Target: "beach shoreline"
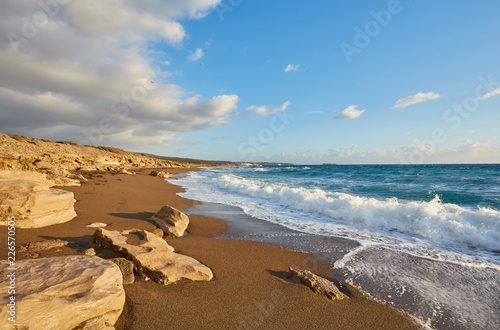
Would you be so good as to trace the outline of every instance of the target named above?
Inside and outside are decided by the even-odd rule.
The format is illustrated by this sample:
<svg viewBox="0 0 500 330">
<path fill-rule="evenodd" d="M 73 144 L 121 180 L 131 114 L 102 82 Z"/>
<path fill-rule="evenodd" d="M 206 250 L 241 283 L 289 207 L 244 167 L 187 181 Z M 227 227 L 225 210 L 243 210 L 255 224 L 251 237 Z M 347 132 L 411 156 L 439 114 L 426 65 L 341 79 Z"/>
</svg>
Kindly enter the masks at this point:
<svg viewBox="0 0 500 330">
<path fill-rule="evenodd" d="M 329 264 L 318 262 L 316 255 L 293 251 L 286 248 L 270 244 L 215 237 L 227 232 L 228 224 L 222 220 L 200 215 L 191 214 L 187 237 L 164 239 L 180 253 L 191 256 L 211 268 L 215 276 L 211 282 L 197 282 L 183 281 L 166 286 L 150 281 L 137 280 L 134 284 L 124 286 L 127 298 L 123 312 L 116 325 L 116 329 L 156 329 L 171 327 L 176 329 L 193 328 L 234 328 L 249 329 L 266 327 L 271 328 L 328 328 L 415 329 L 419 327 L 409 317 L 391 307 L 368 299 L 352 287 L 347 286 L 351 299 L 333 302 L 312 292 L 308 287 L 286 281 L 286 274 L 289 267 L 307 268 L 324 277 L 331 277 Z M 93 173 L 88 182 L 79 187 L 61 187 L 75 194 L 77 217 L 66 223 L 35 229 L 19 229 L 17 235 L 20 244 L 51 239 L 63 239 L 71 242 L 67 247 L 39 252 L 36 258 L 76 254 L 81 254 L 86 247 L 94 230 L 84 226 L 94 222 L 108 223 L 107 230 L 121 230 L 135 228 L 153 231 L 157 227 L 146 219 L 166 204 L 184 211 L 200 203 L 177 196 L 184 189 L 159 178 L 146 175 L 148 170 L 142 169 L 136 175 Z M 107 259 L 120 255 L 109 250 L 97 249 L 97 255 Z M 191 169 L 165 169 L 174 174 L 195 170 Z M 20 259 L 34 257 L 20 254 Z"/>
</svg>

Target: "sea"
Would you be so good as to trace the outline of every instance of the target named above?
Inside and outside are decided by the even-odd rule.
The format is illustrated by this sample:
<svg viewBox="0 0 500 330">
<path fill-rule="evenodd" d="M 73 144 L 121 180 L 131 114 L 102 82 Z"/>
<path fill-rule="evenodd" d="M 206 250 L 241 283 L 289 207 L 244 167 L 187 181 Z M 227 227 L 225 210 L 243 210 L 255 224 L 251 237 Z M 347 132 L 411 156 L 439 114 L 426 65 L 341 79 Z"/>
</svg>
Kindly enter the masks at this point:
<svg viewBox="0 0 500 330">
<path fill-rule="evenodd" d="M 496 164 L 454 165 L 304 165 L 234 166 L 214 167 L 188 173 L 169 181 L 184 188 L 186 192 L 179 195 L 205 203 L 189 212 L 214 216 L 228 220 L 234 228 L 245 228 L 235 238 L 269 242 L 317 254 L 330 265 L 334 276 L 360 289 L 372 299 L 392 305 L 410 316 L 424 328 L 435 329 L 500 329 L 500 165 Z"/>
</svg>

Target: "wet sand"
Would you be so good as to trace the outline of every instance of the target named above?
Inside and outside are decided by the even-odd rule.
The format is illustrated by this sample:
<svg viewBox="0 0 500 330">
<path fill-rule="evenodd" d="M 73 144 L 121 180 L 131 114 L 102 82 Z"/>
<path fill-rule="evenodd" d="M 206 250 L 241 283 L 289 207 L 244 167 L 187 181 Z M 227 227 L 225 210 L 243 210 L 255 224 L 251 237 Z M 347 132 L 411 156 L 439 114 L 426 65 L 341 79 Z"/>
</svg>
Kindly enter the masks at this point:
<svg viewBox="0 0 500 330">
<path fill-rule="evenodd" d="M 367 299 L 352 287 L 344 287 L 351 299 L 333 302 L 303 286 L 286 280 L 286 273 L 289 267 L 305 268 L 325 277 L 331 277 L 329 265 L 318 262 L 314 255 L 295 251 L 269 244 L 214 237 L 224 233 L 228 227 L 225 221 L 209 217 L 191 214 L 187 237 L 179 238 L 166 238 L 167 242 L 175 248 L 177 252 L 194 257 L 212 269 L 215 276 L 211 282 L 193 282 L 184 280 L 165 286 L 149 281 L 136 280 L 134 284 L 124 286 L 127 296 L 124 310 L 116 325 L 117 329 L 278 329 L 286 328 L 303 329 L 418 329 L 411 319 L 393 308 Z M 86 247 L 94 230 L 84 226 L 94 222 L 108 223 L 107 230 L 120 230 L 134 228 L 152 230 L 157 227 L 146 219 L 166 204 L 185 210 L 199 203 L 177 196 L 183 189 L 158 178 L 145 175 L 146 171 L 136 175 L 112 174 L 93 174 L 91 179 L 80 187 L 62 187 L 75 193 L 77 217 L 66 223 L 39 229 L 17 229 L 17 244 L 60 238 L 71 242 L 67 247 L 40 252 L 36 257 L 46 257 L 81 253 Z M 97 249 L 98 255 L 105 258 L 118 256 L 115 252 Z M 8 254 L 3 244 L 0 251 L 4 257 Z M 20 253 L 18 259 L 31 257 L 26 253 Z M 169 170 L 170 172 L 179 173 L 186 170 Z M 6 234 L 2 229 L 1 237 L 3 242 Z"/>
</svg>

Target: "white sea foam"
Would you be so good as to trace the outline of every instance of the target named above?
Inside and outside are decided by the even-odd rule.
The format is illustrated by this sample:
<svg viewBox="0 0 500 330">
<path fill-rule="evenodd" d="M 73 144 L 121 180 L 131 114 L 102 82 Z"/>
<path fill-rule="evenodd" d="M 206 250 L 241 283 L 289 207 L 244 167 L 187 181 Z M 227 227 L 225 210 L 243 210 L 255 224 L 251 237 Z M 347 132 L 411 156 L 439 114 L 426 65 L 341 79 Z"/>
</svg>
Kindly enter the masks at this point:
<svg viewBox="0 0 500 330">
<path fill-rule="evenodd" d="M 320 189 L 295 188 L 280 184 L 271 184 L 245 178 L 231 174 L 192 172 L 178 183 L 188 190 L 183 196 L 203 201 L 222 203 L 241 207 L 247 214 L 297 230 L 314 234 L 339 236 L 356 240 L 363 244 L 376 244 L 419 257 L 477 268 L 494 268 L 500 270 L 500 212 L 486 208 L 469 209 L 453 204 L 444 203 L 436 196 L 432 201 L 401 201 L 396 198 L 382 199 L 368 198 L 342 193 L 327 192 Z"/>
<path fill-rule="evenodd" d="M 475 247 L 493 250 L 500 250 L 500 211 L 480 207 L 474 210 L 467 209 L 454 204 L 443 204 L 438 196 L 428 202 L 415 201 L 409 202 L 403 202 L 395 198 L 380 200 L 372 198 L 361 197 L 343 193 L 331 193 L 318 189 L 291 188 L 286 186 L 263 184 L 257 181 L 245 179 L 232 175 L 222 175 L 217 183 L 223 189 L 246 196 L 267 200 L 299 210 L 319 213 L 355 226 L 369 227 L 408 234 L 416 237 L 442 241 L 462 243 Z"/>
</svg>

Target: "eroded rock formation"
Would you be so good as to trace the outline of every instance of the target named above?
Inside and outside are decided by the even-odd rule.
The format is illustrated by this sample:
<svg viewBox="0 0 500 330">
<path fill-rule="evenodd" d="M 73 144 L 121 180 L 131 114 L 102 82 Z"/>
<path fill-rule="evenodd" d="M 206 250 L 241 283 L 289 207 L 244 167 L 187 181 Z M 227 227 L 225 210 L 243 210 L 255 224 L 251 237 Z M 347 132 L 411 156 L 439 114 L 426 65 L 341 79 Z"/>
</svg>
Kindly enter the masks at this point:
<svg viewBox="0 0 500 330">
<path fill-rule="evenodd" d="M 14 216 L 16 219 L 16 226 L 22 228 L 37 228 L 52 225 L 69 221 L 76 216 L 74 208 L 75 199 L 73 193 L 59 189 L 51 188 L 44 183 L 28 180 L 18 179 L 0 178 L 0 225 L 7 225 L 8 217 Z"/>
<path fill-rule="evenodd" d="M 324 295 L 328 298 L 332 300 L 339 300 L 349 298 L 345 294 L 341 292 L 334 283 L 311 272 L 310 271 L 290 268 L 288 276 L 289 278 L 309 287 L 315 292 Z"/>
<path fill-rule="evenodd" d="M 0 322 L 0 329 L 50 329 L 67 330 L 76 328 L 95 329 L 114 329 L 114 325 L 122 312 L 125 301 L 125 294 L 122 283 L 122 275 L 119 268 L 113 262 L 96 257 L 80 256 L 66 256 L 60 257 L 16 261 L 17 270 L 15 279 L 16 287 L 16 323 L 7 322 L 9 296 L 7 290 L 0 291 L 0 313 L 5 319 Z M 0 261 L 0 287 L 7 288 L 10 281 L 7 261 Z"/>
<path fill-rule="evenodd" d="M 109 248 L 122 253 L 134 262 L 140 276 L 145 279 L 151 279 L 158 283 L 167 284 L 183 279 L 187 279 L 195 281 L 210 281 L 213 276 L 212 272 L 209 268 L 193 258 L 183 255 L 174 252 L 174 248 L 168 244 L 161 238 L 147 231 L 136 229 L 121 231 L 108 231 L 99 227 L 92 236 L 90 244 L 91 247 L 98 247 Z"/>
<path fill-rule="evenodd" d="M 148 219 L 155 222 L 158 226 L 167 235 L 178 237 L 182 237 L 184 235 L 189 223 L 189 217 L 177 209 L 167 205 L 161 208 L 154 216 Z"/>
</svg>

